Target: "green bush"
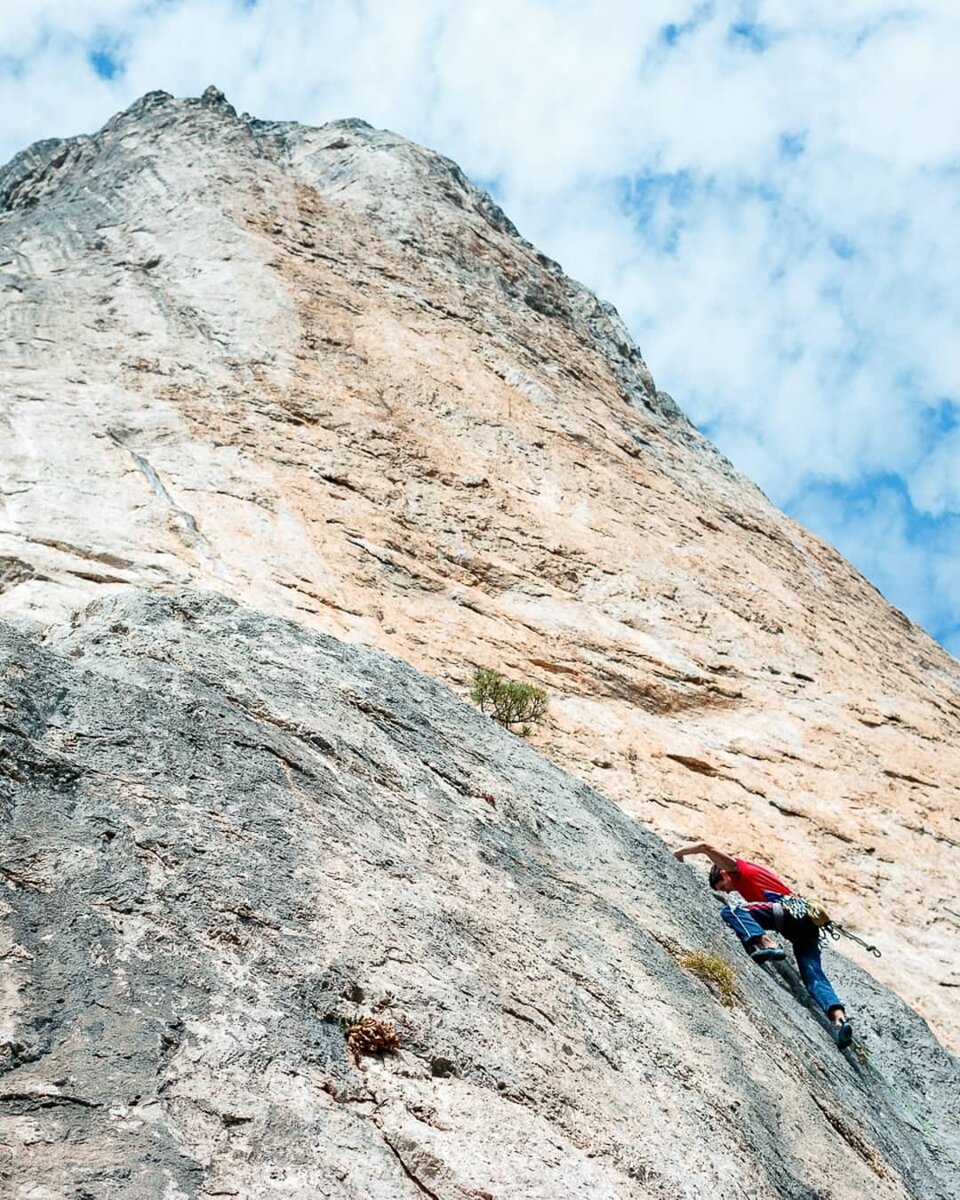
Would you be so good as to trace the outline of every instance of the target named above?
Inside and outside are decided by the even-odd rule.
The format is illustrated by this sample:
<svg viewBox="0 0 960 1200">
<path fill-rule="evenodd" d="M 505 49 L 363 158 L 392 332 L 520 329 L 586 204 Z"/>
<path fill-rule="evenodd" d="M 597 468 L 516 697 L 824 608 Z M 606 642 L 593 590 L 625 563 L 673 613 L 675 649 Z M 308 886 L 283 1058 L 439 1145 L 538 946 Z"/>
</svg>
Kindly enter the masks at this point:
<svg viewBox="0 0 960 1200">
<path fill-rule="evenodd" d="M 724 1006 L 733 1007 L 739 999 L 737 987 L 737 973 L 731 962 L 723 955 L 702 951 L 693 951 L 682 956 L 679 961 L 686 968 L 703 980 Z"/>
<path fill-rule="evenodd" d="M 479 667 L 474 674 L 471 692 L 471 698 L 481 710 L 502 726 L 526 738 L 530 735 L 533 723 L 541 721 L 547 711 L 548 699 L 545 689 L 531 684 L 509 680 L 495 670 Z"/>
</svg>

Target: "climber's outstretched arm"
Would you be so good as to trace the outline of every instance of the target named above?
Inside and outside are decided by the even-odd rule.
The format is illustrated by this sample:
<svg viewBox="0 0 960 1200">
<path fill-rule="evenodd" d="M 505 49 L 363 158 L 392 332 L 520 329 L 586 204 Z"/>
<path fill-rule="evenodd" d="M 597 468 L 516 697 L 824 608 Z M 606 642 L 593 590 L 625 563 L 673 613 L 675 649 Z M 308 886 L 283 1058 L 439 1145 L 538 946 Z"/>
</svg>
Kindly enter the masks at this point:
<svg viewBox="0 0 960 1200">
<path fill-rule="evenodd" d="M 680 860 L 692 855 L 705 855 L 710 858 L 711 862 L 723 871 L 734 872 L 737 868 L 737 860 L 705 842 L 699 842 L 677 849 L 674 853 L 675 857 Z"/>
</svg>

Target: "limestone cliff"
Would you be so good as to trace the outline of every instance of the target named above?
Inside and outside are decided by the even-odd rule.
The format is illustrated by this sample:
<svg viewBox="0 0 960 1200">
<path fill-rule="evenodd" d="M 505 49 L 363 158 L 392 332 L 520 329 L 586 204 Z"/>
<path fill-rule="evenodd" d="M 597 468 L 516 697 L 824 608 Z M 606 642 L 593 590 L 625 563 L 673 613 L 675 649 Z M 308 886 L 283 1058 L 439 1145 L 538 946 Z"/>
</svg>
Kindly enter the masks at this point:
<svg viewBox="0 0 960 1200">
<path fill-rule="evenodd" d="M 88 602 L 133 589 L 201 588 L 338 638 L 386 650 L 464 694 L 475 664 L 543 683 L 551 693 L 550 725 L 536 734 L 535 747 L 672 842 L 702 835 L 771 864 L 881 946 L 885 958 L 863 963 L 927 1016 L 946 1043 L 957 1046 L 960 667 L 830 549 L 777 511 L 702 438 L 655 383 L 615 313 L 521 239 L 505 215 L 448 160 L 356 120 L 313 129 L 240 117 L 213 88 L 197 101 L 152 92 L 93 136 L 37 144 L 0 171 L 0 612 L 31 637 L 59 638 Z"/>
</svg>

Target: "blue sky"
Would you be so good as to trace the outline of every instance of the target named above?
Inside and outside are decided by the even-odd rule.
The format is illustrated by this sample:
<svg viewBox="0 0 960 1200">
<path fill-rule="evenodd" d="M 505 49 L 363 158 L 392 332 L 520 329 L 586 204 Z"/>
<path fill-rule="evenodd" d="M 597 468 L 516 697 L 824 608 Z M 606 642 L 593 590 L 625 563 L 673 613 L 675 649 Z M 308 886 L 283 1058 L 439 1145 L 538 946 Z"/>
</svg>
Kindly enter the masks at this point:
<svg viewBox="0 0 960 1200">
<path fill-rule="evenodd" d="M 488 0 L 477 6 L 450 0 L 88 0 L 36 0 L 0 10 L 0 159 L 39 138 L 87 132 L 154 87 L 189 96 L 216 82 L 240 111 L 310 123 L 357 115 L 441 150 L 490 187 L 523 234 L 620 309 L 659 384 L 776 503 L 837 546 L 899 607 L 960 655 L 960 71 L 960 5 L 954 0 L 752 0 L 646 0 L 641 6 L 624 0 Z"/>
</svg>

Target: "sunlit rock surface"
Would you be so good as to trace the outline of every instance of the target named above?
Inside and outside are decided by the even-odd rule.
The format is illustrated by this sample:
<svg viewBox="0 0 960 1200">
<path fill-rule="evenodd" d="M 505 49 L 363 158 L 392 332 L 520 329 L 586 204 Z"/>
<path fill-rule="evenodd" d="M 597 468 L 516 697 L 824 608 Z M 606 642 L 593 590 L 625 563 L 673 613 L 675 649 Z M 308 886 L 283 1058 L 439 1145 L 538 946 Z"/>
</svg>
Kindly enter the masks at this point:
<svg viewBox="0 0 960 1200">
<path fill-rule="evenodd" d="M 703 439 L 655 384 L 615 314 L 519 237 L 505 216 L 445 158 L 355 120 L 314 129 L 241 117 L 212 89 L 199 101 L 152 93 L 93 136 L 38 144 L 0 171 L 0 613 L 26 627 L 61 627 L 90 600 L 130 588 L 201 587 L 353 642 L 385 649 L 465 694 L 475 664 L 541 683 L 551 691 L 550 723 L 535 735 L 536 748 L 673 842 L 703 836 L 769 864 L 883 949 L 883 960 L 859 960 L 925 1015 L 947 1044 L 957 1047 L 960 666 L 885 600 L 833 550 L 780 514 Z"/>
</svg>

